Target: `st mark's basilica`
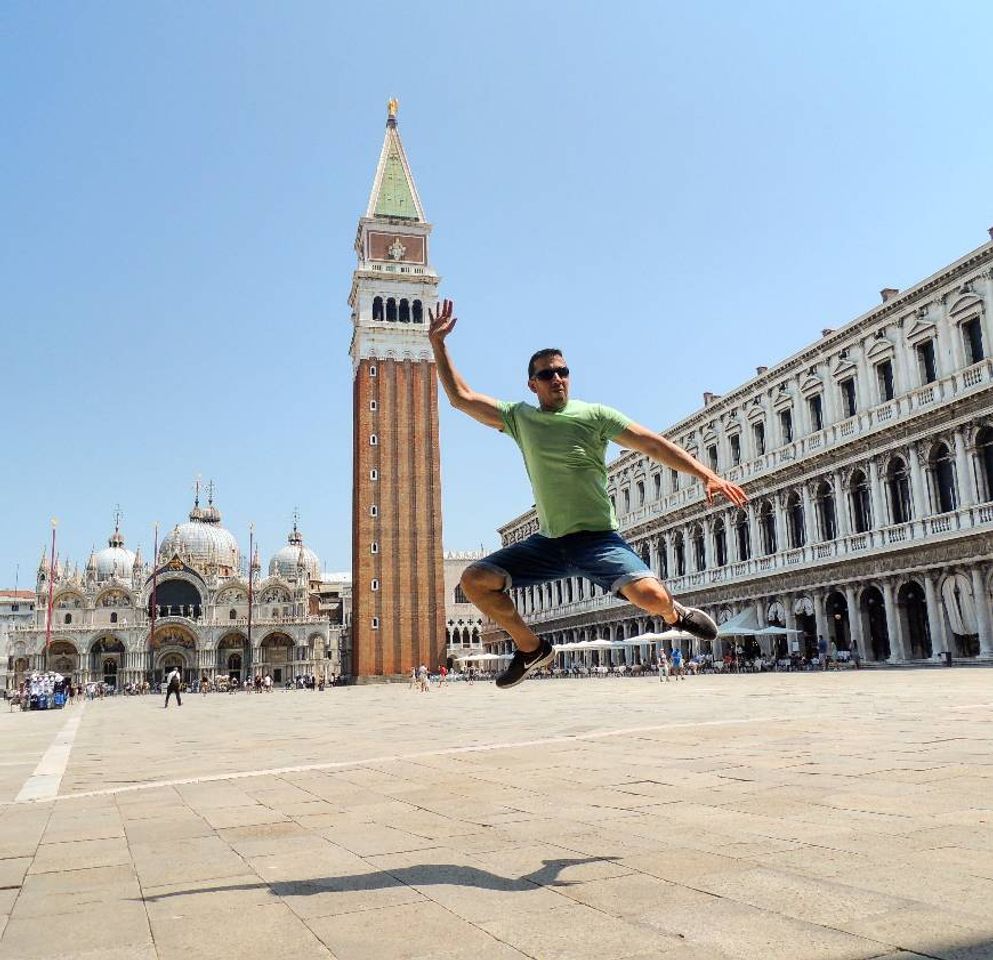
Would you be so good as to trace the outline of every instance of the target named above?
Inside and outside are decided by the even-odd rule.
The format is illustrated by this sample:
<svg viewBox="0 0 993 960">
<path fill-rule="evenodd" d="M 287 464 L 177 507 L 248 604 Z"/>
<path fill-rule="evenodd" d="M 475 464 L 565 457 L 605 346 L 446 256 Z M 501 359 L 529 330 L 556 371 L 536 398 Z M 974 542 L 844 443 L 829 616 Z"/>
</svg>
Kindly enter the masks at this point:
<svg viewBox="0 0 993 960">
<path fill-rule="evenodd" d="M 115 688 L 146 681 L 156 683 L 175 666 L 188 682 L 203 676 L 236 678 L 240 683 L 257 674 L 270 674 L 277 684 L 301 675 L 339 676 L 351 669 L 345 635 L 350 584 L 348 574 L 323 577 L 319 558 L 305 543 L 295 517 L 286 544 L 272 556 L 264 576 L 258 551 L 243 565 L 240 544 L 225 526 L 211 495 L 206 506 L 201 508 L 198 495 L 186 521 L 178 524 L 164 536 L 152 564 L 127 547 L 118 514 L 106 547 L 92 552 L 83 570 L 56 563 L 53 571 L 47 550 L 38 565 L 33 620 L 5 632 L 9 655 L 1 660 L 0 688 L 15 686 L 31 671 L 55 670 L 79 683 L 102 681 Z M 46 623 L 51 595 L 51 627 Z M 251 585 L 242 567 L 250 569 Z"/>
</svg>

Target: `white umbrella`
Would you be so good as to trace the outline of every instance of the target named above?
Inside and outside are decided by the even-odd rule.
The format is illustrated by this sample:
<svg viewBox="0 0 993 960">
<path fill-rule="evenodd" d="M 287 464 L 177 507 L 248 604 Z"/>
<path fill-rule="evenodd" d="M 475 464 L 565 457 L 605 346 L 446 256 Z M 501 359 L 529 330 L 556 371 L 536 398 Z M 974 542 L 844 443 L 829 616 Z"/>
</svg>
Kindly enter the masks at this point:
<svg viewBox="0 0 993 960">
<path fill-rule="evenodd" d="M 684 631 L 674 630 L 660 633 L 646 633 L 638 636 L 632 637 L 620 642 L 626 645 L 639 645 L 651 643 L 670 641 L 675 642 L 690 641 L 694 639 L 693 635 Z"/>
</svg>

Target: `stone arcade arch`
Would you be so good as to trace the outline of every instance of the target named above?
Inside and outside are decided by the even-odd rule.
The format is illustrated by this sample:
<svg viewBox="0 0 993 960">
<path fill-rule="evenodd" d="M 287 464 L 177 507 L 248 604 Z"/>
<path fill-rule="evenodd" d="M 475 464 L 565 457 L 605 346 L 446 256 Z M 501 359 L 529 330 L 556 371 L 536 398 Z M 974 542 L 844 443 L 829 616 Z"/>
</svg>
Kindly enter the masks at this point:
<svg viewBox="0 0 993 960">
<path fill-rule="evenodd" d="M 196 639 L 193 633 L 183 626 L 173 623 L 158 626 L 149 644 L 151 657 L 153 682 L 161 683 L 167 673 L 175 667 L 179 669 L 184 682 L 191 683 L 198 677 Z"/>
<path fill-rule="evenodd" d="M 277 631 L 269 634 L 263 639 L 260 647 L 261 661 L 259 665 L 259 671 L 264 675 L 267 671 L 271 675 L 274 683 L 283 683 L 292 676 L 294 642 L 287 634 Z"/>
<path fill-rule="evenodd" d="M 875 585 L 869 585 L 862 592 L 859 605 L 865 627 L 864 632 L 866 648 L 862 653 L 865 658 L 885 662 L 891 655 L 890 641 L 883 594 Z"/>
<path fill-rule="evenodd" d="M 217 644 L 217 660 L 216 667 L 219 672 L 231 679 L 236 679 L 241 683 L 246 679 L 247 657 L 247 637 L 241 631 L 233 631 L 224 635 Z"/>
<path fill-rule="evenodd" d="M 833 642 L 837 651 L 850 650 L 850 639 L 851 635 L 847 602 L 844 594 L 839 591 L 835 591 L 827 595 L 825 606 L 828 623 L 828 642 Z"/>
<path fill-rule="evenodd" d="M 908 654 L 911 659 L 926 659 L 932 657 L 932 647 L 930 627 L 928 619 L 924 588 L 915 581 L 911 580 L 902 585 L 897 594 L 898 614 L 901 618 Z"/>
<path fill-rule="evenodd" d="M 113 635 L 106 635 L 99 637 L 90 647 L 90 667 L 89 671 L 91 679 L 102 680 L 108 687 L 116 687 L 118 674 L 123 669 L 126 650 L 123 640 Z"/>
</svg>

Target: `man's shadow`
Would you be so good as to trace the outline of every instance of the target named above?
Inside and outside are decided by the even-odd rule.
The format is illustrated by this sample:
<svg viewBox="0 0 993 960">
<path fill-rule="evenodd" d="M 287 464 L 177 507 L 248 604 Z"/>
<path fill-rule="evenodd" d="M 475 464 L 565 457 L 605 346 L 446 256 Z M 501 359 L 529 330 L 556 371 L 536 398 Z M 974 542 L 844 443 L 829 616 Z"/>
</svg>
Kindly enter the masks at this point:
<svg viewBox="0 0 993 960">
<path fill-rule="evenodd" d="M 315 895 L 322 893 L 424 886 L 445 884 L 506 892 L 524 892 L 544 886 L 551 887 L 571 886 L 575 881 L 559 880 L 559 874 L 566 868 L 591 863 L 609 863 L 618 861 L 618 857 L 584 857 L 580 858 L 544 860 L 541 868 L 518 878 L 508 878 L 464 864 L 427 864 L 356 874 L 296 880 L 230 884 L 176 891 L 143 897 L 146 902 L 154 902 L 180 896 L 258 889 L 269 889 L 278 897 Z"/>
</svg>

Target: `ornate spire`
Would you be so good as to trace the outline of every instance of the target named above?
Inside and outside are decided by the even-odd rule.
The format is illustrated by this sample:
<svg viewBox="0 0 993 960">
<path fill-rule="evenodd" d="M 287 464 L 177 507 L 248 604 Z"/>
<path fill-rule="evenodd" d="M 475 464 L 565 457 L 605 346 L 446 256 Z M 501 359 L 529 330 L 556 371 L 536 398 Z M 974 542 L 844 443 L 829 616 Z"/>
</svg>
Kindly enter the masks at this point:
<svg viewBox="0 0 993 960">
<path fill-rule="evenodd" d="M 370 218 L 389 218 L 422 222 L 426 220 L 399 134 L 396 118 L 398 101 L 394 98 L 389 101 L 386 133 L 366 214 Z"/>
<path fill-rule="evenodd" d="M 204 508 L 201 515 L 204 522 L 218 525 L 221 521 L 221 515 L 218 509 L 214 504 L 214 495 L 215 485 L 213 480 L 210 480 L 207 485 L 208 497 L 208 506 Z"/>
<path fill-rule="evenodd" d="M 125 542 L 120 530 L 120 521 L 122 517 L 122 513 L 119 504 L 115 506 L 114 516 L 115 524 L 113 533 L 108 539 L 108 546 L 114 548 L 123 548 Z"/>
<path fill-rule="evenodd" d="M 291 545 L 303 545 L 303 537 L 298 528 L 299 513 L 298 508 L 294 508 L 293 519 L 293 526 L 288 538 L 288 543 Z"/>
<path fill-rule="evenodd" d="M 194 482 L 195 496 L 194 505 L 189 514 L 189 519 L 191 522 L 196 521 L 202 521 L 204 518 L 204 514 L 199 505 L 200 482 L 200 477 L 198 474 Z"/>
</svg>

